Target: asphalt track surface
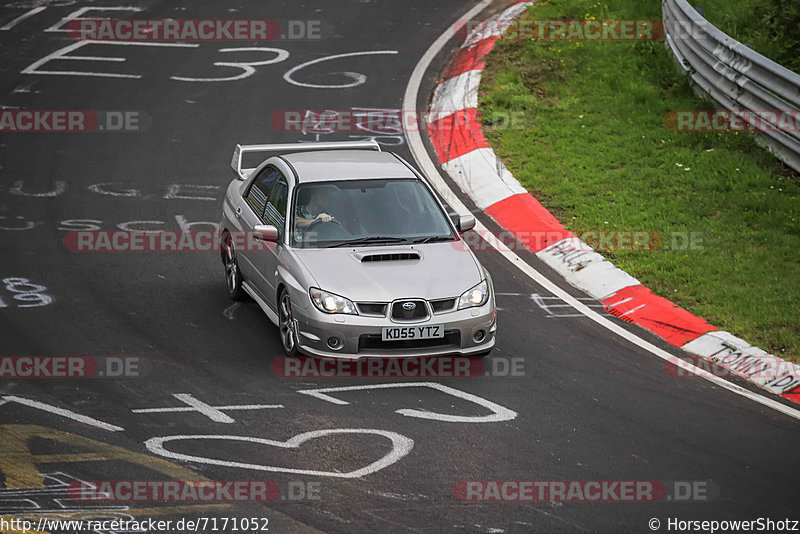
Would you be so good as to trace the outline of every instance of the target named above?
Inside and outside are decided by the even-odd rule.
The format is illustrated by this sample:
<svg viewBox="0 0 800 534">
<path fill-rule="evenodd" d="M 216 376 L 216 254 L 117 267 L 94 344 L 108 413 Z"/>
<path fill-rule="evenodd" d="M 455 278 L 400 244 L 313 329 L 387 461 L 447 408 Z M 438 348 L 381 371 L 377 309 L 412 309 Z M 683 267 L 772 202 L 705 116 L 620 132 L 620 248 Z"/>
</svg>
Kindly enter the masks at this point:
<svg viewBox="0 0 800 534">
<path fill-rule="evenodd" d="M 388 388 L 334 394 L 350 404 L 336 404 L 297 392 L 305 389 L 394 383 L 398 380 L 279 378 L 269 364 L 283 355 L 277 331 L 254 303 L 235 305 L 227 299 L 219 256 L 212 253 L 75 253 L 64 247 L 66 229 L 84 229 L 75 220 L 109 230 L 135 220 L 134 229 L 181 229 L 179 222 L 218 222 L 222 193 L 233 175 L 228 165 L 234 144 L 313 140 L 315 135 L 275 131 L 269 120 L 279 110 L 376 108 L 399 109 L 408 78 L 427 47 L 471 6 L 459 1 L 301 2 L 138 2 L 127 4 L 72 2 L 19 2 L 0 9 L 0 26 L 38 6 L 48 8 L 0 33 L 0 104 L 7 109 L 133 110 L 150 125 L 141 132 L 47 133 L 0 133 L 0 278 L 26 278 L 54 299 L 49 305 L 22 308 L 12 292 L 0 286 L 0 353 L 4 356 L 49 356 L 136 357 L 146 361 L 147 374 L 138 378 L 8 380 L 0 382 L 0 394 L 31 400 L 120 427 L 113 431 L 14 401 L 0 404 L 0 470 L 6 488 L 33 491 L 38 479 L 19 475 L 20 467 L 34 462 L 40 473 L 81 480 L 165 479 L 165 471 L 179 466 L 213 480 L 275 480 L 285 496 L 269 504 L 241 503 L 214 505 L 128 503 L 103 513 L 116 517 L 269 517 L 271 532 L 649 532 L 648 520 L 783 519 L 797 513 L 800 423 L 796 420 L 697 378 L 675 378 L 662 362 L 584 317 L 574 315 L 495 252 L 478 252 L 493 277 L 500 310 L 498 344 L 486 368 L 521 359 L 523 375 L 434 380 L 517 412 L 515 419 L 498 422 L 454 422 L 401 415 L 395 411 L 411 408 L 431 413 L 481 417 L 489 410 L 430 387 Z M 30 64 L 74 42 L 64 33 L 43 31 L 77 9 L 88 6 L 138 6 L 137 18 L 322 19 L 332 29 L 323 41 L 206 42 L 190 48 L 94 45 L 72 55 L 126 57 L 125 63 L 59 59 L 41 69 L 138 74 L 140 79 L 22 73 Z M 164 436 L 238 436 L 285 441 L 299 434 L 333 429 L 376 429 L 413 439 L 413 448 L 396 462 L 358 478 L 264 471 L 172 459 L 169 468 L 144 443 Z M 461 480 L 615 480 L 710 481 L 719 494 L 706 501 L 642 503 L 461 502 L 453 493 Z M 199 457 L 341 475 L 392 454 L 387 437 L 365 434 L 328 434 L 292 449 L 232 440 L 194 439 L 164 445 L 169 450 Z M 220 52 L 221 47 L 281 47 L 290 57 L 236 81 L 185 82 L 170 77 L 212 78 L 239 75 L 242 68 L 212 66 L 215 61 L 262 61 L 276 56 L 263 51 Z M 208 405 L 283 405 L 279 408 L 225 411 L 233 422 L 218 422 L 199 412 L 136 413 L 132 410 L 184 406 L 173 394 L 189 394 Z M 336 54 L 397 50 L 393 53 L 343 58 L 306 67 L 291 77 L 304 84 L 349 84 L 355 79 L 342 72 L 360 72 L 364 83 L 346 88 L 315 88 L 288 83 L 283 74 L 304 62 Z M 286 488 L 318 481 L 319 499 L 289 500 Z M 424 99 L 453 48 L 448 47 L 435 62 L 422 87 Z M 412 159 L 400 134 L 379 137 L 388 149 Z M 0 513 L 20 513 L 23 497 L 0 494 Z M 77 436 L 101 442 L 98 457 L 68 456 L 87 451 Z M 113 457 L 110 445 L 140 454 L 138 464 Z M 99 512 L 88 504 L 72 517 L 95 517 Z M 629 329 L 650 342 L 675 352 L 640 329 Z M 44 502 L 28 495 L 48 511 L 60 511 L 57 501 Z M 323 134 L 321 140 L 349 140 L 350 133 Z M 67 457 L 24 458 L 23 449 L 34 455 L 63 454 Z M 550 272 L 531 255 L 522 255 L 540 271 Z M 532 294 L 555 306 L 541 308 Z"/>
</svg>

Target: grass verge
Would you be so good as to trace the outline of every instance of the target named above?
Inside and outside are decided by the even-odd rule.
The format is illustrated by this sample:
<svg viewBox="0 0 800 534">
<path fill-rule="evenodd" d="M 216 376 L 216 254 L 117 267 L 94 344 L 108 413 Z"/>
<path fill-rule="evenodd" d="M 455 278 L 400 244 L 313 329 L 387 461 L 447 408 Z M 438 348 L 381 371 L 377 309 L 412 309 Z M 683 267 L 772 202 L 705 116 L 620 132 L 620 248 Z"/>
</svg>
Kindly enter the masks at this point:
<svg viewBox="0 0 800 534">
<path fill-rule="evenodd" d="M 489 57 L 480 90 L 480 106 L 486 136 L 497 153 L 519 181 L 572 231 L 606 230 L 659 231 L 669 245 L 673 235 L 700 234 L 699 248 L 682 249 L 680 236 L 673 245 L 653 252 L 605 252 L 606 257 L 656 292 L 714 324 L 785 359 L 797 360 L 800 348 L 800 186 L 749 134 L 673 132 L 665 127 L 664 117 L 670 110 L 713 109 L 694 95 L 662 42 L 548 42 L 500 40 Z M 611 7 L 585 0 L 551 0 L 537 3 L 524 17 L 534 19 L 660 19 L 660 5 L 652 0 L 619 0 Z M 525 128 L 501 128 L 501 118 L 521 114 L 528 118 Z"/>
</svg>

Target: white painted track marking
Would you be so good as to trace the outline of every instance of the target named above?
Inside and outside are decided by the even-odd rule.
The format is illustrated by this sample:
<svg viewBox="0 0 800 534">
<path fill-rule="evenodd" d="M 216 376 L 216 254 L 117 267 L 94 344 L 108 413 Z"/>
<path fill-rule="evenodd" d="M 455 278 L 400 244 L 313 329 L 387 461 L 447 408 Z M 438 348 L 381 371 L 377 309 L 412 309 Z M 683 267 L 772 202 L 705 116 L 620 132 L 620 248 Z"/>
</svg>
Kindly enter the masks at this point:
<svg viewBox="0 0 800 534">
<path fill-rule="evenodd" d="M 553 309 L 560 308 L 573 308 L 570 304 L 563 303 L 558 297 L 546 296 L 539 295 L 538 293 L 532 293 L 529 297 L 534 303 L 546 313 L 548 318 L 563 318 L 584 317 L 579 313 L 562 313 Z M 594 299 L 589 297 L 584 297 L 577 300 L 588 302 L 587 306 L 591 308 L 604 308 L 601 304 Z M 555 301 L 558 303 L 552 304 L 546 301 Z"/>
<path fill-rule="evenodd" d="M 532 280 L 554 295 L 559 297 L 589 319 L 623 338 L 634 345 L 695 375 L 703 378 L 721 387 L 800 421 L 800 411 L 793 408 L 727 381 L 689 363 L 646 341 L 591 309 L 552 282 L 519 257 L 501 241 L 492 235 L 488 229 L 478 219 L 475 229 L 484 239 L 493 248 Z M 406 129 L 407 143 L 417 164 L 436 190 L 455 211 L 461 213 L 469 213 L 468 209 L 449 187 L 442 177 L 427 151 L 418 129 Z M 432 61 L 455 33 L 458 21 L 442 33 L 426 51 L 420 59 L 410 77 L 404 96 L 402 109 L 416 109 L 421 82 Z M 491 4 L 491 0 L 483 0 L 465 14 L 461 19 L 470 19 Z"/>
<path fill-rule="evenodd" d="M 87 189 L 92 192 L 100 194 L 112 196 L 117 197 L 135 197 L 140 195 L 140 191 L 132 189 L 120 192 L 110 191 L 106 191 L 102 186 L 120 184 L 120 182 L 109 182 L 107 183 L 102 183 L 89 185 Z"/>
<path fill-rule="evenodd" d="M 408 454 L 413 447 L 414 443 L 412 439 L 394 432 L 372 429 L 328 429 L 308 432 L 296 435 L 285 442 L 244 436 L 206 435 L 182 435 L 151 438 L 144 443 L 147 449 L 153 453 L 170 459 L 260 471 L 266 471 L 288 473 L 312 476 L 322 476 L 340 478 L 359 478 L 381 470 L 397 462 Z M 172 441 L 189 440 L 223 440 L 253 443 L 289 449 L 295 449 L 307 441 L 318 438 L 338 434 L 354 434 L 383 436 L 392 442 L 392 450 L 380 459 L 362 468 L 348 472 L 323 471 L 280 467 L 229 461 L 182 454 L 169 451 L 164 448 L 164 443 Z"/>
<path fill-rule="evenodd" d="M 162 199 L 204 200 L 202 201 L 216 201 L 218 198 L 211 196 L 192 196 L 187 194 L 187 192 L 182 190 L 188 188 L 194 189 L 198 193 L 203 190 L 217 192 L 220 188 L 220 186 L 212 185 L 177 184 L 170 184 L 167 188 L 167 190 Z"/>
<path fill-rule="evenodd" d="M 475 70 L 470 70 L 442 82 L 437 88 L 432 99 L 427 119 L 429 123 L 440 120 L 461 110 L 478 107 L 478 89 L 481 77 L 481 71 Z"/>
<path fill-rule="evenodd" d="M 86 20 L 93 20 L 81 17 L 81 16 L 91 11 L 120 11 L 141 12 L 142 8 L 131 6 L 109 6 L 105 7 L 101 6 L 94 6 L 90 7 L 82 7 L 62 18 L 60 21 L 46 29 L 45 32 L 68 32 L 70 29 L 63 27 L 73 21 Z M 111 20 L 107 17 L 97 17 L 97 19 L 106 20 Z"/>
<path fill-rule="evenodd" d="M 212 65 L 219 67 L 240 68 L 243 72 L 235 76 L 216 78 L 194 78 L 171 76 L 170 79 L 178 81 L 191 82 L 212 82 L 235 81 L 249 77 L 256 72 L 255 67 L 279 63 L 289 58 L 289 52 L 283 49 L 266 47 L 241 47 L 237 48 L 223 48 L 218 51 L 222 53 L 226 53 L 242 51 L 251 52 L 256 51 L 274 53 L 275 57 L 271 59 L 253 62 L 216 62 Z"/>
<path fill-rule="evenodd" d="M 89 425 L 105 430 L 114 432 L 119 431 L 124 431 L 125 429 L 121 427 L 103 422 L 96 419 L 67 410 L 22 397 L 7 395 L 2 397 L 0 405 L 7 403 L 16 403 L 43 411 Z"/>
<path fill-rule="evenodd" d="M 78 71 L 47 71 L 39 70 L 42 66 L 51 61 L 69 59 L 71 57 L 64 55 L 90 44 L 116 45 L 119 46 L 139 46 L 162 47 L 195 48 L 199 46 L 198 44 L 180 43 L 141 42 L 127 41 L 105 41 L 81 40 L 64 47 L 34 62 L 23 70 L 21 74 L 60 75 L 87 76 L 132 79 L 140 79 L 143 75 Z M 92 60 L 99 61 L 111 61 L 124 62 L 127 58 L 111 57 L 107 57 L 91 57 Z M 86 60 L 87 56 L 78 58 Z"/>
<path fill-rule="evenodd" d="M 46 6 L 40 6 L 32 9 L 20 16 L 14 19 L 0 28 L 0 31 L 7 31 L 11 29 L 19 23 L 29 18 L 46 9 Z"/>
<path fill-rule="evenodd" d="M 174 397 L 189 406 L 183 407 L 172 407 L 145 409 L 136 409 L 131 411 L 134 413 L 163 413 L 186 412 L 197 412 L 207 417 L 215 422 L 231 424 L 237 422 L 222 411 L 273 409 L 285 407 L 281 404 L 273 405 L 242 405 L 212 406 L 197 399 L 190 394 L 173 394 Z"/>
<path fill-rule="evenodd" d="M 66 182 L 62 181 L 54 181 L 54 189 L 50 191 L 42 193 L 25 193 L 22 189 L 24 181 L 20 180 L 15 182 L 9 190 L 9 193 L 14 195 L 31 197 L 36 198 L 51 198 L 61 196 L 66 190 Z"/>
<path fill-rule="evenodd" d="M 395 50 L 383 50 L 381 51 L 367 51 L 346 53 L 327 56 L 308 61 L 292 68 L 283 75 L 284 80 L 291 84 L 302 87 L 327 89 L 344 88 L 354 87 L 362 84 L 366 81 L 366 77 L 362 74 L 350 72 L 340 72 L 334 73 L 347 76 L 355 81 L 345 84 L 322 85 L 299 82 L 293 79 L 292 75 L 306 67 L 322 62 L 332 60 L 348 57 L 367 55 L 386 54 L 398 54 L 399 52 Z"/>
<path fill-rule="evenodd" d="M 480 209 L 484 209 L 514 195 L 527 192 L 513 176 L 495 154 L 493 150 L 485 148 L 478 148 L 460 156 L 453 158 L 441 166 L 458 182 L 458 186 L 471 198 L 480 199 L 477 203 Z"/>
<path fill-rule="evenodd" d="M 235 313 L 237 309 L 241 306 L 242 302 L 235 302 L 223 311 L 223 315 L 226 319 L 231 320 L 235 320 Z"/>
<path fill-rule="evenodd" d="M 479 423 L 487 423 L 507 421 L 516 418 L 518 413 L 478 396 L 434 382 L 415 382 L 405 383 L 400 383 L 381 384 L 300 390 L 296 392 L 308 395 L 339 405 L 345 405 L 350 404 L 327 394 L 330 393 L 382 389 L 420 387 L 427 387 L 476 404 L 491 411 L 491 414 L 483 416 L 460 416 L 413 409 L 400 409 L 395 412 L 404 416 L 448 422 Z"/>
</svg>

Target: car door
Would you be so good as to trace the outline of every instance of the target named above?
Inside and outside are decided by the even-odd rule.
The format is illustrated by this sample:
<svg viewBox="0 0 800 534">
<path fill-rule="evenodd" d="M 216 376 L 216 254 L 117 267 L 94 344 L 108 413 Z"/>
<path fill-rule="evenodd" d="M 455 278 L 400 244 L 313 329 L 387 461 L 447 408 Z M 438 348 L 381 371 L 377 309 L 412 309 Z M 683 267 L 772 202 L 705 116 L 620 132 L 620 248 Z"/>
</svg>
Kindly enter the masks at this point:
<svg viewBox="0 0 800 534">
<path fill-rule="evenodd" d="M 265 166 L 244 193 L 244 201 L 242 205 L 241 213 L 237 213 L 242 229 L 246 234 L 250 233 L 256 225 L 266 224 L 264 217 L 266 206 L 274 185 L 280 175 L 279 171 L 272 166 Z M 243 250 L 238 250 L 239 266 L 245 279 L 249 281 L 255 290 L 263 296 L 264 274 L 259 266 L 260 255 L 257 250 L 251 250 L 251 246 L 245 246 Z M 239 242 L 248 244 L 253 241 L 248 237 L 240 236 Z"/>
<path fill-rule="evenodd" d="M 275 302 L 277 287 L 277 279 L 276 274 L 279 263 L 279 255 L 283 247 L 288 197 L 288 184 L 286 179 L 281 173 L 275 182 L 265 208 L 265 213 L 264 217 L 267 223 L 274 226 L 278 229 L 278 241 L 276 246 L 272 247 L 262 253 L 263 269 L 267 286 L 265 289 L 272 298 L 269 302 Z"/>
</svg>

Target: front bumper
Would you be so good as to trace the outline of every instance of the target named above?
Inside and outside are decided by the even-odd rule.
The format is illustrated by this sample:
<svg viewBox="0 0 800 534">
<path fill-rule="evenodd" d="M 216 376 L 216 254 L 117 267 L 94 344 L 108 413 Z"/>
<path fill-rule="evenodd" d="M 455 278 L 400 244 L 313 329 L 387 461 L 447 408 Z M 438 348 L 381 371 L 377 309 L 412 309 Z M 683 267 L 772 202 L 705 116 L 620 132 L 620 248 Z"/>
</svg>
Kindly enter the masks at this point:
<svg viewBox="0 0 800 534">
<path fill-rule="evenodd" d="M 495 343 L 496 321 L 495 299 L 491 298 L 484 306 L 436 314 L 424 321 L 409 324 L 395 322 L 388 318 L 359 315 L 326 314 L 318 310 L 312 305 L 304 309 L 293 307 L 297 329 L 299 348 L 304 354 L 322 357 L 355 359 L 364 358 L 415 357 L 452 355 L 469 356 L 490 351 Z M 444 339 L 380 342 L 382 327 L 410 326 L 443 325 L 445 333 Z M 342 347 L 334 351 L 328 344 L 328 338 L 339 338 Z M 472 338 L 478 330 L 483 330 L 484 337 L 479 343 Z"/>
</svg>

